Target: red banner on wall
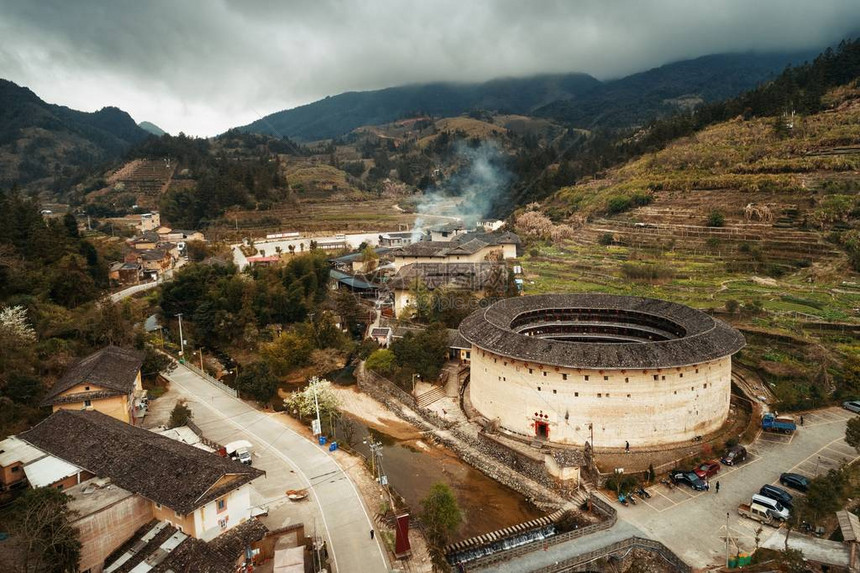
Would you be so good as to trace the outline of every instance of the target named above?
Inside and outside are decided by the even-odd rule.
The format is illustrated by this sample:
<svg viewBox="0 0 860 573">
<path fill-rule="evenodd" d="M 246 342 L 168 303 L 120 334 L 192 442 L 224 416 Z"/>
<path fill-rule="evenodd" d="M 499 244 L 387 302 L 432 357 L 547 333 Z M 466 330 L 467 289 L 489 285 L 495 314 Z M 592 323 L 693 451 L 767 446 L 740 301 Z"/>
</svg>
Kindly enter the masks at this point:
<svg viewBox="0 0 860 573">
<path fill-rule="evenodd" d="M 408 536 L 409 528 L 409 514 L 404 514 L 396 517 L 396 528 L 395 551 L 395 556 L 398 558 L 402 558 L 411 554 L 411 548 Z"/>
</svg>

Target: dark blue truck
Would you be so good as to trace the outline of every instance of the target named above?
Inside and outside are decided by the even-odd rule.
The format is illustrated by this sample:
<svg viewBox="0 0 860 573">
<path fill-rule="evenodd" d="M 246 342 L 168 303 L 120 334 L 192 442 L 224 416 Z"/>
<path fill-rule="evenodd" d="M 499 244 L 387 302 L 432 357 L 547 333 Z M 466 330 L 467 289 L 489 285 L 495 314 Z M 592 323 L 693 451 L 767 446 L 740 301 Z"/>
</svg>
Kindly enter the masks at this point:
<svg viewBox="0 0 860 573">
<path fill-rule="evenodd" d="M 762 429 L 766 431 L 777 432 L 788 434 L 793 433 L 797 428 L 793 418 L 789 417 L 777 417 L 770 413 L 768 413 L 763 416 L 762 423 Z"/>
</svg>

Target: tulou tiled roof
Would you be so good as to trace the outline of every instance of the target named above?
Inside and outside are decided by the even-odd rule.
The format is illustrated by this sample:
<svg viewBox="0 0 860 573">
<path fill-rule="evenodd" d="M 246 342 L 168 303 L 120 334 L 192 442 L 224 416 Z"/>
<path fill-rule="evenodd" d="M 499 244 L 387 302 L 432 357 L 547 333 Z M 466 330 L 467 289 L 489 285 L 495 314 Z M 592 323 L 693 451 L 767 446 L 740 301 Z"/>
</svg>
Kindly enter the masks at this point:
<svg viewBox="0 0 860 573">
<path fill-rule="evenodd" d="M 729 356 L 740 350 L 746 344 L 743 336 L 729 325 L 702 312 L 680 304 L 656 299 L 600 294 L 571 294 L 567 295 L 541 295 L 509 298 L 474 312 L 461 323 L 459 330 L 462 337 L 475 346 L 492 353 L 524 361 L 571 368 L 640 369 L 688 366 Z M 518 318 L 530 313 L 552 312 L 567 309 L 601 309 L 622 311 L 666 321 L 680 328 L 681 335 L 663 340 L 616 342 L 575 342 L 525 335 L 515 331 L 512 325 Z"/>
<path fill-rule="evenodd" d="M 46 405 L 62 403 L 64 399 L 57 397 L 62 393 L 79 384 L 87 383 L 100 387 L 92 392 L 97 393 L 99 397 L 128 394 L 133 391 L 136 379 L 142 364 L 144 354 L 138 351 L 114 346 L 108 346 L 92 354 L 73 365 L 66 373 L 51 389 L 44 401 Z"/>
<path fill-rule="evenodd" d="M 82 468 L 100 477 L 109 478 L 120 487 L 168 507 L 184 515 L 260 476 L 265 472 L 125 423 L 94 410 L 59 410 L 30 430 L 19 435 L 20 439 L 48 453 Z M 225 477 L 224 484 L 214 486 Z"/>
</svg>

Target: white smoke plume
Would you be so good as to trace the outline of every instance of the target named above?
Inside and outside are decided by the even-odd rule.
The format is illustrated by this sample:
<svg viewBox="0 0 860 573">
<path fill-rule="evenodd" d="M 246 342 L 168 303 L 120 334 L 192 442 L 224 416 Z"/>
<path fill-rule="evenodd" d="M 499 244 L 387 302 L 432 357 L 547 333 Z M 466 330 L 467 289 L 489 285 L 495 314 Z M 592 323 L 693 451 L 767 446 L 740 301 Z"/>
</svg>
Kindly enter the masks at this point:
<svg viewBox="0 0 860 573">
<path fill-rule="evenodd" d="M 436 186 L 428 189 L 419 203 L 413 231 L 413 240 L 417 239 L 423 232 L 425 216 L 446 214 L 460 219 L 466 226 L 471 227 L 477 222 L 487 218 L 497 201 L 508 189 L 513 176 L 506 166 L 506 157 L 500 146 L 491 139 L 474 146 L 462 140 L 456 144 L 453 162 L 459 166 L 451 176 Z M 451 202 L 456 203 L 452 209 Z"/>
</svg>

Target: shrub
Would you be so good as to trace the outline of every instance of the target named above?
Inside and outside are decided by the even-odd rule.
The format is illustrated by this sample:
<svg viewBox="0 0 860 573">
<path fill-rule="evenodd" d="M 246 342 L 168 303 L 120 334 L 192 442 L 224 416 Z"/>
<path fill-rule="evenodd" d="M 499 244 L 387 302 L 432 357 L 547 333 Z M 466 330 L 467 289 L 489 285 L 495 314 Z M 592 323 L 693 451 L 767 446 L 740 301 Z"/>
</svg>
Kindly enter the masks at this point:
<svg viewBox="0 0 860 573">
<path fill-rule="evenodd" d="M 725 217 L 722 212 L 718 210 L 714 210 L 709 213 L 707 220 L 707 226 L 712 227 L 723 227 L 725 224 Z"/>
<path fill-rule="evenodd" d="M 396 358 L 395 354 L 391 350 L 383 349 L 379 349 L 374 351 L 373 351 L 367 359 L 366 364 L 367 369 L 382 374 L 388 374 L 392 372 L 395 366 Z"/>
<path fill-rule="evenodd" d="M 175 406 L 171 412 L 169 423 L 169 427 L 172 428 L 184 426 L 192 419 L 193 415 L 191 410 L 184 401 L 180 401 Z"/>
<path fill-rule="evenodd" d="M 607 232 L 599 237 L 598 242 L 600 245 L 607 246 L 612 245 L 614 241 L 614 236 L 612 232 Z"/>
<path fill-rule="evenodd" d="M 624 263 L 621 268 L 622 274 L 627 278 L 638 280 L 655 280 L 672 278 L 675 272 L 670 268 L 662 265 L 650 264 Z"/>
</svg>

